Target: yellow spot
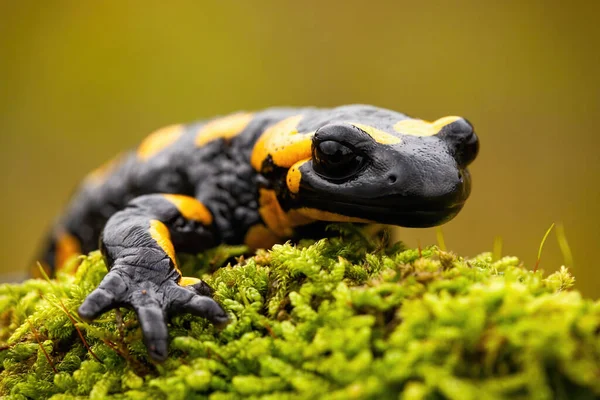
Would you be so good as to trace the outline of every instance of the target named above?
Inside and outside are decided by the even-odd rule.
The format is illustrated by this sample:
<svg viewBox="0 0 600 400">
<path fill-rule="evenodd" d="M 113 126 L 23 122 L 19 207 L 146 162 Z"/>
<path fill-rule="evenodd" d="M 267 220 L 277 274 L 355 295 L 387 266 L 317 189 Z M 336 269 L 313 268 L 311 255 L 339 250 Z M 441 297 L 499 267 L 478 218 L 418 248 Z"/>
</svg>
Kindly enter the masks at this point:
<svg viewBox="0 0 600 400">
<path fill-rule="evenodd" d="M 120 163 L 122 159 L 122 155 L 119 155 L 95 169 L 87 175 L 84 180 L 86 184 L 90 184 L 95 186 L 100 185 L 105 182 L 107 178 L 117 167 Z"/>
<path fill-rule="evenodd" d="M 163 194 L 162 196 L 167 200 L 172 203 L 185 218 L 203 223 L 205 225 L 211 225 L 213 220 L 212 214 L 210 212 L 204 204 L 192 197 L 183 195 L 169 194 Z"/>
<path fill-rule="evenodd" d="M 307 224 L 313 222 L 311 218 L 304 216 L 293 210 L 286 213 L 281 207 L 274 191 L 269 189 L 259 189 L 259 213 L 268 228 L 277 236 L 281 238 L 288 238 L 292 236 L 294 227 Z"/>
<path fill-rule="evenodd" d="M 300 183 L 302 175 L 300 171 L 300 167 L 305 163 L 310 160 L 303 160 L 296 163 L 288 170 L 286 182 L 287 182 L 287 186 L 290 192 L 295 194 L 299 192 L 300 187 Z"/>
<path fill-rule="evenodd" d="M 148 136 L 139 146 L 137 150 L 138 158 L 144 161 L 149 159 L 178 140 L 184 132 L 184 129 L 182 125 L 171 125 L 158 130 Z"/>
<path fill-rule="evenodd" d="M 266 129 L 257 142 L 254 147 L 251 158 L 251 163 L 255 170 L 260 171 L 264 160 L 270 155 L 275 165 L 284 168 L 288 168 L 298 161 L 304 159 L 310 158 L 313 132 L 307 133 L 298 133 L 297 126 L 302 119 L 302 115 L 298 115 L 290 117 L 279 122 Z"/>
<path fill-rule="evenodd" d="M 181 278 L 178 283 L 182 286 L 190 286 L 201 282 L 201 280 L 197 278 L 193 277 L 181 277 Z"/>
<path fill-rule="evenodd" d="M 320 210 L 312 208 L 303 207 L 298 209 L 298 213 L 308 218 L 315 220 L 321 221 L 342 222 L 372 223 L 375 221 L 356 217 L 347 216 L 327 211 Z"/>
<path fill-rule="evenodd" d="M 256 224 L 251 227 L 247 232 L 244 239 L 244 243 L 252 250 L 255 250 L 261 248 L 271 248 L 275 244 L 279 243 L 283 240 L 276 235 L 268 228 L 263 224 Z"/>
<path fill-rule="evenodd" d="M 401 134 L 415 136 L 432 136 L 438 134 L 444 126 L 448 125 L 462 118 L 461 117 L 455 116 L 448 116 L 439 119 L 433 122 L 430 122 L 418 119 L 407 119 L 399 121 L 394 125 L 394 129 Z"/>
<path fill-rule="evenodd" d="M 356 127 L 362 130 L 368 134 L 377 142 L 381 144 L 397 144 L 402 142 L 401 138 L 385 132 L 370 126 L 358 123 L 351 123 Z"/>
<path fill-rule="evenodd" d="M 55 249 L 55 267 L 58 269 L 66 265 L 67 261 L 71 258 L 77 255 L 81 255 L 81 245 L 79 241 L 76 237 L 71 234 L 66 232 L 61 232 L 58 236 Z"/>
<path fill-rule="evenodd" d="M 160 221 L 156 220 L 151 220 L 149 232 L 151 236 L 162 249 L 168 256 L 171 260 L 176 270 L 181 276 L 181 272 L 178 268 L 175 256 L 175 252 L 173 244 L 171 240 L 170 233 L 168 229 L 165 224 Z"/>
<path fill-rule="evenodd" d="M 207 123 L 198 130 L 195 141 L 196 146 L 200 147 L 213 140 L 221 138 L 228 140 L 242 132 L 251 121 L 253 117 L 253 113 L 237 113 L 225 117 L 216 119 Z"/>
</svg>

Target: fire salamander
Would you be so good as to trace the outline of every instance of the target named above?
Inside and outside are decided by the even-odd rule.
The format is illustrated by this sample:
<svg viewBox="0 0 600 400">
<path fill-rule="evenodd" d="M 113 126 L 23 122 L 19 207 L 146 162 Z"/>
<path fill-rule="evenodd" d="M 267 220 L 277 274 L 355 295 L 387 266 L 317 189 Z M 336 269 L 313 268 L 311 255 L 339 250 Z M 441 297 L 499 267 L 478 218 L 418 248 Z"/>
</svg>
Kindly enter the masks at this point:
<svg viewBox="0 0 600 400">
<path fill-rule="evenodd" d="M 53 230 L 42 258 L 52 274 L 71 256 L 100 248 L 109 270 L 102 282 L 85 300 L 77 312 L 84 320 L 92 320 L 108 310 L 121 306 L 132 307 L 137 314 L 149 354 L 156 361 L 165 360 L 168 350 L 168 315 L 185 312 L 204 317 L 217 324 L 227 323 L 228 315 L 211 297 L 209 287 L 197 278 L 183 277 L 178 267 L 176 252 L 197 253 L 221 243 L 246 244 L 251 248 L 268 247 L 276 243 L 304 235 L 307 229 L 321 229 L 326 221 L 372 222 L 411 227 L 430 227 L 449 221 L 460 211 L 470 192 L 470 176 L 466 168 L 478 154 L 478 139 L 467 119 L 451 116 L 428 122 L 385 109 L 364 105 L 350 105 L 329 109 L 307 108 L 279 108 L 256 112 L 242 112 L 198 123 L 168 126 L 151 134 L 136 149 L 117 158 L 87 176 Z"/>
</svg>

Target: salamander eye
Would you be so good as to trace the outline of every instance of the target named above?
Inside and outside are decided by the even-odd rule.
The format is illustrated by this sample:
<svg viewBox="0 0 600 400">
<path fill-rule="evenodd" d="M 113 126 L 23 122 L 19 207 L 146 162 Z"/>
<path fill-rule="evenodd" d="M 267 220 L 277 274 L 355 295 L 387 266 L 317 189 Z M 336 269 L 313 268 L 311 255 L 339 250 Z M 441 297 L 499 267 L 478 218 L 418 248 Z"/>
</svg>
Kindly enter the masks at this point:
<svg viewBox="0 0 600 400">
<path fill-rule="evenodd" d="M 351 148 L 333 140 L 325 140 L 327 141 L 318 142 L 313 145 L 313 167 L 316 173 L 325 178 L 336 180 L 348 178 L 356 173 L 364 164 L 365 158 L 357 153 Z"/>
</svg>

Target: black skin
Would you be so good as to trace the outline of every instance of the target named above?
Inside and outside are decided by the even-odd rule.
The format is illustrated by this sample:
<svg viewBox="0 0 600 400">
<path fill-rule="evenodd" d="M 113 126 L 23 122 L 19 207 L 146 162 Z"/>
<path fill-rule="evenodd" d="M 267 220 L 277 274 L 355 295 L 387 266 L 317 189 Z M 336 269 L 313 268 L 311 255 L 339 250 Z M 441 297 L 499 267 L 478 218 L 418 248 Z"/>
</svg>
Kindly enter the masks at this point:
<svg viewBox="0 0 600 400">
<path fill-rule="evenodd" d="M 138 316 L 151 359 L 162 362 L 168 355 L 167 316 L 185 312 L 204 317 L 219 325 L 228 322 L 227 314 L 210 296 L 210 289 L 203 282 L 190 286 L 179 286 L 181 277 L 171 258 L 150 234 L 150 222 L 159 221 L 168 228 L 172 244 L 177 252 L 196 253 L 222 243 L 241 244 L 252 226 L 263 222 L 259 210 L 259 188 L 273 189 L 282 208 L 287 211 L 304 207 L 400 226 L 423 227 L 438 225 L 450 220 L 459 212 L 470 192 L 470 178 L 466 168 L 478 153 L 478 141 L 471 125 L 464 118 L 443 127 L 437 135 L 428 137 L 400 135 L 392 129 L 394 123 L 410 117 L 396 112 L 366 105 L 353 105 L 329 109 L 269 109 L 255 114 L 245 129 L 231 139 L 217 138 L 198 148 L 193 141 L 204 122 L 188 125 L 179 139 L 147 160 L 142 160 L 133 152 L 124 155 L 101 183 L 83 182 L 51 236 L 43 258 L 53 271 L 58 232 L 66 232 L 76 238 L 84 253 L 100 247 L 110 270 L 99 286 L 86 299 L 79 309 L 81 318 L 91 320 L 111 309 L 122 306 L 133 308 Z M 299 132 L 316 132 L 312 140 L 312 159 L 300 168 L 302 176 L 298 193 L 291 193 L 286 185 L 287 169 L 274 164 L 271 155 L 267 156 L 258 171 L 252 167 L 250 160 L 255 144 L 267 128 L 283 119 L 300 114 L 304 116 L 297 127 Z M 201 202 L 211 213 L 213 222 L 207 225 L 185 217 L 178 208 L 163 197 L 165 193 L 185 195 Z M 401 137 L 402 143 L 388 145 L 379 143 L 349 122 L 364 124 Z M 303 236 L 311 227 L 304 226 L 295 231 Z M 312 226 L 322 229 L 323 221 L 316 220 Z"/>
<path fill-rule="evenodd" d="M 458 144 L 435 137 L 424 137 L 406 136 L 400 144 L 384 145 L 378 143 L 360 129 L 348 124 L 329 124 L 316 131 L 313 141 L 313 160 L 300 168 L 302 175 L 301 190 L 296 200 L 299 207 L 309 207 L 406 227 L 426 227 L 439 225 L 452 219 L 462 208 L 470 192 L 470 176 L 466 167 L 476 155 L 477 149 L 464 150 L 467 146 L 461 146 L 462 139 L 458 139 Z M 359 155 L 360 160 L 332 173 L 319 164 L 328 164 L 327 155 L 319 156 L 320 145 L 330 141 L 341 144 L 349 150 L 349 157 Z M 460 132 L 474 132 L 469 124 L 462 120 L 456 123 L 454 128 Z M 476 135 L 470 134 L 470 139 L 477 145 Z M 451 134 L 450 141 L 457 138 Z M 454 127 L 448 125 L 447 132 Z M 335 196 L 325 196 L 335 192 Z"/>
</svg>

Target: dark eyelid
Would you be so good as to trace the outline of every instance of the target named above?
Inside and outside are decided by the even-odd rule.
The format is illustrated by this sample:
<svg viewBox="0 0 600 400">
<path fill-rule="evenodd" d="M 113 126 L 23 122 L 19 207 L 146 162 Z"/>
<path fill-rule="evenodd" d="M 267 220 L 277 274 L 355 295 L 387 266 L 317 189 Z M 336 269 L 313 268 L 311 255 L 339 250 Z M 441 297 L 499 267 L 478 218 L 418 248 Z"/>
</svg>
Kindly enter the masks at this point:
<svg viewBox="0 0 600 400">
<path fill-rule="evenodd" d="M 344 145 L 351 148 L 355 147 L 354 141 L 348 140 L 340 135 L 339 132 L 327 132 L 317 131 L 313 137 L 313 142 L 319 143 L 327 141 L 334 141 Z M 354 137 L 348 137 L 354 139 Z"/>
<path fill-rule="evenodd" d="M 368 141 L 361 141 L 358 143 L 353 143 L 335 138 L 331 137 L 319 138 L 313 137 L 313 146 L 316 146 L 324 142 L 331 141 L 336 142 L 348 148 L 358 155 L 364 157 L 368 157 L 368 153 L 366 150 L 371 147 L 372 147 L 372 143 Z"/>
</svg>

